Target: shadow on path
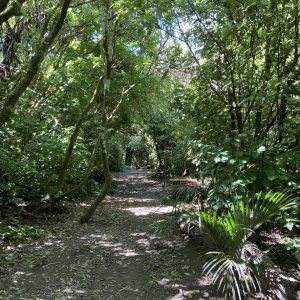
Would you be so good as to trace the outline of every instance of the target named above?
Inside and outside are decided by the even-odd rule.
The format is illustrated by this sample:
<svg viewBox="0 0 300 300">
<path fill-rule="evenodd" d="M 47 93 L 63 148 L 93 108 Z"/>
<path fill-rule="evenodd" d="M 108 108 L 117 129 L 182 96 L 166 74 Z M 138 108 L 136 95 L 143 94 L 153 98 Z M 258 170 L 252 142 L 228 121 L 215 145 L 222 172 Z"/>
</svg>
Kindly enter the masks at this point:
<svg viewBox="0 0 300 300">
<path fill-rule="evenodd" d="M 0 258 L 5 260 L 7 267 L 0 280 L 0 299 L 11 299 L 15 300 L 30 299 L 40 300 L 85 299 L 89 300 L 96 299 L 147 299 L 151 300 L 172 299 L 185 299 L 180 291 L 193 293 L 192 299 L 215 299 L 208 296 L 208 281 L 200 279 L 200 259 L 196 247 L 179 234 L 166 236 L 159 231 L 159 223 L 171 213 L 172 207 L 160 205 L 160 199 L 165 193 L 160 184 L 148 178 L 146 170 L 129 170 L 123 173 L 114 173 L 114 191 L 98 210 L 90 223 L 85 225 L 79 225 L 77 221 L 82 210 L 77 209 L 74 214 L 65 216 L 65 219 L 53 225 L 53 220 L 48 229 L 49 233 L 43 241 L 32 242 L 18 247 L 8 246 Z"/>
</svg>

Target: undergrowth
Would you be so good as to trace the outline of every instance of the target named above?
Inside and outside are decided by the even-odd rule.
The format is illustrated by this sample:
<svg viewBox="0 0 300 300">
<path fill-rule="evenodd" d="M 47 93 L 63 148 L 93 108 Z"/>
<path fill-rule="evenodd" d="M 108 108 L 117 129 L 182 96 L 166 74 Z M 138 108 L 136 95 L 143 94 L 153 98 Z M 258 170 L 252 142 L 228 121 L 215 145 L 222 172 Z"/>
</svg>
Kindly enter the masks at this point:
<svg viewBox="0 0 300 300">
<path fill-rule="evenodd" d="M 172 222 L 170 220 L 164 224 L 167 225 L 176 222 L 182 227 L 188 235 L 198 227 L 197 239 L 201 239 L 204 245 L 202 254 L 205 258 L 202 275 L 207 276 L 212 276 L 212 284 L 223 293 L 226 299 L 247 299 L 259 292 L 266 292 L 270 283 L 267 276 L 269 270 L 274 267 L 268 252 L 260 249 L 253 238 L 259 236 L 259 230 L 262 226 L 267 224 L 270 228 L 274 227 L 280 217 L 298 209 L 298 200 L 292 198 L 282 193 L 261 193 L 256 197 L 243 196 L 232 200 L 231 204 L 227 210 L 219 211 L 209 207 L 204 210 L 197 209 L 197 206 L 185 205 L 198 202 L 196 189 L 182 187 L 174 190 L 169 197 L 173 202 L 175 212 Z M 287 249 L 292 251 L 296 258 L 299 260 L 300 250 L 300 240 L 297 236 L 296 238 L 286 238 Z"/>
<path fill-rule="evenodd" d="M 44 232 L 41 228 L 37 227 L 30 226 L 25 224 L 21 224 L 18 220 L 13 218 L 14 219 L 10 220 L 9 225 L 2 222 L 0 222 L 0 241 L 20 242 L 30 238 L 37 238 L 41 237 L 44 233 Z"/>
</svg>

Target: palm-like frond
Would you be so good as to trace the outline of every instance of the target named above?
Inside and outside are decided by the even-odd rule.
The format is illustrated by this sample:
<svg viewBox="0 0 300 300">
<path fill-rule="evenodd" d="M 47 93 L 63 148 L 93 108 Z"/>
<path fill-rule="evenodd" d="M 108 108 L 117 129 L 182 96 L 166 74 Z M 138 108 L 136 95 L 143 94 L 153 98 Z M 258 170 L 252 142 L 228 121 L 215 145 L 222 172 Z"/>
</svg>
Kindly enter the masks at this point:
<svg viewBox="0 0 300 300">
<path fill-rule="evenodd" d="M 264 253 L 260 251 L 254 244 L 246 243 L 239 249 L 241 250 L 231 254 L 223 252 L 207 252 L 207 260 L 203 267 L 203 274 L 207 275 L 209 274 L 213 274 L 212 283 L 230 299 L 244 299 L 245 296 L 261 290 L 261 282 L 264 277 L 264 269 L 262 264 Z M 267 259 L 264 263 L 267 265 Z"/>
<path fill-rule="evenodd" d="M 265 272 L 265 265 L 268 261 L 266 254 L 259 250 L 257 246 L 249 242 L 249 238 L 253 232 L 259 228 L 264 223 L 273 218 L 281 212 L 297 206 L 297 201 L 288 197 L 282 193 L 269 193 L 264 195 L 261 193 L 253 202 L 247 197 L 241 200 L 234 202 L 229 212 L 224 216 L 219 216 L 215 213 L 205 212 L 198 212 L 200 230 L 205 234 L 208 247 L 207 260 L 203 267 L 203 275 L 213 274 L 213 284 L 223 291 L 229 299 L 243 299 L 248 295 L 254 292 L 260 291 Z"/>
<path fill-rule="evenodd" d="M 180 202 L 189 203 L 195 200 L 197 197 L 198 192 L 196 187 L 191 186 L 187 185 L 182 185 L 184 186 L 181 186 L 174 188 L 170 196 L 171 198 L 171 199 L 175 200 L 176 203 Z"/>
<path fill-rule="evenodd" d="M 232 230 L 232 225 L 230 221 L 222 218 L 218 216 L 216 212 L 212 213 L 203 211 L 196 214 L 199 216 L 200 228 L 201 230 L 206 236 L 207 245 L 214 249 L 218 251 L 225 248 L 227 252 L 231 250 L 231 244 L 227 243 L 231 240 Z"/>
<path fill-rule="evenodd" d="M 264 195 L 261 192 L 256 199 L 251 203 L 251 200 L 247 197 L 241 200 L 234 202 L 229 213 L 230 218 L 234 219 L 236 223 L 252 230 L 256 230 L 260 226 L 280 213 L 286 210 L 297 206 L 297 201 L 283 193 L 272 193 L 270 192 Z"/>
</svg>

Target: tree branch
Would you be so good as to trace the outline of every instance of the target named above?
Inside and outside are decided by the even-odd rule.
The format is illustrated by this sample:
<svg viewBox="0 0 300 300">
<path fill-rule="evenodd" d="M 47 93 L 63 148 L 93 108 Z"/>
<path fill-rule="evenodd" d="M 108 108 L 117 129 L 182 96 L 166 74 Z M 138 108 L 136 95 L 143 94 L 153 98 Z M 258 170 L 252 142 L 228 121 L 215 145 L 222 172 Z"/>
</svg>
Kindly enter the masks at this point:
<svg viewBox="0 0 300 300">
<path fill-rule="evenodd" d="M 201 64 L 199 60 L 196 56 L 194 52 L 181 27 L 177 16 L 175 17 L 176 19 L 177 25 L 180 31 L 180 33 L 193 58 L 199 67 L 201 67 Z M 211 89 L 214 93 L 223 103 L 227 105 L 227 103 L 220 94 L 218 90 L 215 88 L 211 82 L 208 77 L 202 69 L 200 72 L 203 77 Z"/>
<path fill-rule="evenodd" d="M 72 6 L 69 7 L 71 8 L 76 8 L 83 5 L 95 2 L 98 0 L 88 0 L 90 1 L 86 1 L 75 4 Z"/>
<path fill-rule="evenodd" d="M 9 2 L 9 0 L 2 0 L 2 2 L 0 2 L 0 13 L 1 13 L 6 9 Z"/>
<path fill-rule="evenodd" d="M 52 29 L 49 33 L 48 36 L 44 37 L 37 47 L 34 55 L 31 59 L 28 67 L 24 71 L 24 76 L 16 84 L 12 91 L 8 96 L 6 100 L 0 113 L 0 127 L 3 127 L 6 122 L 9 121 L 13 113 L 15 106 L 20 98 L 24 93 L 34 78 L 39 69 L 40 64 L 43 60 L 45 56 L 47 51 L 55 39 L 63 25 L 71 0 L 64 0 L 61 9 L 60 13 Z M 24 2 L 27 0 L 21 0 Z"/>
<path fill-rule="evenodd" d="M 0 26 L 9 19 L 14 16 L 18 16 L 21 15 L 21 10 L 23 3 L 24 3 L 28 0 L 15 0 L 9 7 L 8 5 L 9 1 L 5 0 L 3 4 L 1 2 L 1 6 L 0 8 L 2 8 L 0 15 Z"/>
</svg>

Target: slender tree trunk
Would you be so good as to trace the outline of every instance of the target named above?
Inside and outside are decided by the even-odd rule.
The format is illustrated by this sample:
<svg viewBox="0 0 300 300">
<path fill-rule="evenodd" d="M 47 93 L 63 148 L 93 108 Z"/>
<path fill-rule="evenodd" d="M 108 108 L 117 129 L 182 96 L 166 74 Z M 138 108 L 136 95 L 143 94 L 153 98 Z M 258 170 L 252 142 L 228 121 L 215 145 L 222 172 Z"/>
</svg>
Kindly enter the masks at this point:
<svg viewBox="0 0 300 300">
<path fill-rule="evenodd" d="M 258 102 L 256 106 L 255 124 L 255 136 L 257 139 L 260 135 L 262 130 L 262 110 L 263 108 L 261 104 L 261 100 L 258 100 Z"/>
<path fill-rule="evenodd" d="M 294 15 L 295 13 L 294 22 L 294 28 L 295 32 L 294 41 L 294 57 L 291 66 L 289 66 L 285 67 L 289 70 L 286 70 L 287 76 L 286 80 L 286 84 L 283 89 L 278 114 L 278 127 L 279 125 L 278 134 L 278 142 L 282 142 L 284 135 L 284 130 L 287 112 L 288 110 L 288 96 L 290 93 L 290 89 L 293 84 L 297 79 L 298 81 L 298 76 L 294 73 L 289 79 L 289 73 L 292 73 L 297 65 L 299 60 L 299 11 L 298 4 L 299 6 L 299 2 L 298 0 L 294 2 L 295 8 Z"/>
<path fill-rule="evenodd" d="M 230 106 L 230 129 L 229 136 L 233 138 L 231 139 L 234 139 L 236 127 L 236 122 L 235 117 L 234 110 L 232 106 Z"/>
<path fill-rule="evenodd" d="M 163 170 L 163 187 L 166 187 L 167 183 L 167 150 L 166 141 L 164 141 L 164 158 L 163 165 L 164 163 Z"/>
<path fill-rule="evenodd" d="M 111 186 L 112 178 L 109 167 L 108 157 L 107 152 L 105 139 L 106 139 L 103 133 L 102 132 L 99 136 L 100 147 L 101 151 L 101 155 L 102 161 L 103 171 L 105 179 L 104 184 L 99 195 L 94 201 L 91 205 L 84 213 L 80 219 L 80 223 L 84 223 L 88 222 L 93 215 L 98 206 L 100 205 L 105 198 L 109 191 Z"/>
<path fill-rule="evenodd" d="M 241 111 L 241 107 L 237 105 L 236 105 L 235 109 L 235 113 L 238 127 L 239 133 L 242 133 L 243 131 L 243 119 Z"/>
<path fill-rule="evenodd" d="M 0 13 L 2 13 L 6 8 L 9 2 L 9 0 L 2 0 L 0 3 Z"/>
<path fill-rule="evenodd" d="M 49 35 L 43 38 L 37 47 L 35 53 L 29 63 L 27 70 L 24 70 L 24 74 L 22 78 L 17 82 L 13 89 L 8 95 L 6 100 L 3 105 L 2 111 L 0 113 L 0 128 L 4 126 L 10 119 L 14 111 L 15 106 L 20 98 L 24 93 L 34 78 L 39 69 L 40 64 L 43 60 L 45 56 L 47 51 L 55 39 L 62 27 L 70 4 L 71 0 L 64 0 L 62 6 L 60 13 L 53 27 L 50 31 Z"/>
<path fill-rule="evenodd" d="M 8 0 L 0 0 L 2 1 L 0 5 L 0 26 L 12 17 L 21 15 L 21 10 L 23 3 L 24 3 L 28 0 L 22 0 L 14 1 L 9 5 L 8 6 L 9 2 Z"/>
<path fill-rule="evenodd" d="M 126 166 L 130 166 L 132 165 L 133 153 L 133 152 L 128 146 L 126 150 L 125 160 L 125 164 Z"/>
<path fill-rule="evenodd" d="M 96 88 L 92 98 L 85 108 L 82 112 L 75 126 L 74 130 L 70 139 L 70 142 L 67 149 L 65 154 L 65 158 L 59 175 L 57 184 L 56 193 L 61 191 L 66 177 L 67 171 L 68 168 L 72 157 L 73 150 L 79 134 L 79 132 L 85 120 L 88 113 L 94 106 L 99 100 L 102 86 L 102 77 L 100 77 Z"/>
<path fill-rule="evenodd" d="M 98 138 L 95 144 L 87 169 L 80 183 L 74 188 L 64 194 L 65 196 L 69 196 L 73 194 L 86 185 L 89 177 L 91 173 L 92 169 L 94 165 L 95 160 L 100 144 L 100 138 Z"/>
<path fill-rule="evenodd" d="M 105 16 L 103 19 L 103 32 L 104 38 L 102 43 L 105 60 L 105 71 L 103 83 L 104 83 L 104 93 L 102 106 L 102 110 L 101 121 L 103 132 L 101 132 L 98 138 L 99 140 L 101 153 L 102 163 L 104 178 L 104 184 L 100 192 L 100 194 L 94 201 L 91 205 L 84 213 L 80 219 L 80 223 L 84 223 L 88 222 L 93 215 L 95 211 L 105 198 L 109 191 L 111 186 L 112 178 L 109 167 L 108 157 L 107 150 L 106 142 L 107 116 L 107 110 L 110 92 L 110 87 L 112 68 L 112 62 L 114 51 L 114 42 L 115 34 L 112 21 L 111 14 L 111 5 L 110 0 L 105 0 Z"/>
<path fill-rule="evenodd" d="M 162 153 L 163 151 L 161 146 L 160 146 L 157 142 L 155 146 L 158 159 L 159 165 L 158 165 L 156 173 L 157 173 L 159 179 L 160 178 L 161 180 L 163 173 L 163 171 L 164 161 Z"/>
<path fill-rule="evenodd" d="M 284 134 L 284 127 L 286 116 L 287 107 L 288 101 L 286 93 L 288 91 L 285 89 L 283 89 L 283 94 L 281 98 L 281 101 L 278 113 L 278 127 L 279 125 L 278 134 L 278 141 L 281 142 L 282 142 Z"/>
<path fill-rule="evenodd" d="M 267 39 L 265 47 L 265 59 L 264 63 L 263 84 L 261 89 L 259 99 L 258 97 L 256 105 L 255 126 L 255 134 L 254 134 L 256 138 L 261 138 L 262 131 L 263 127 L 262 123 L 263 103 L 263 99 L 267 98 L 268 91 L 267 89 L 268 83 L 270 79 L 270 75 L 272 64 L 271 46 L 271 42 L 270 39 Z M 267 32 L 269 32 L 270 28 L 270 24 L 268 24 L 267 27 Z"/>
</svg>

